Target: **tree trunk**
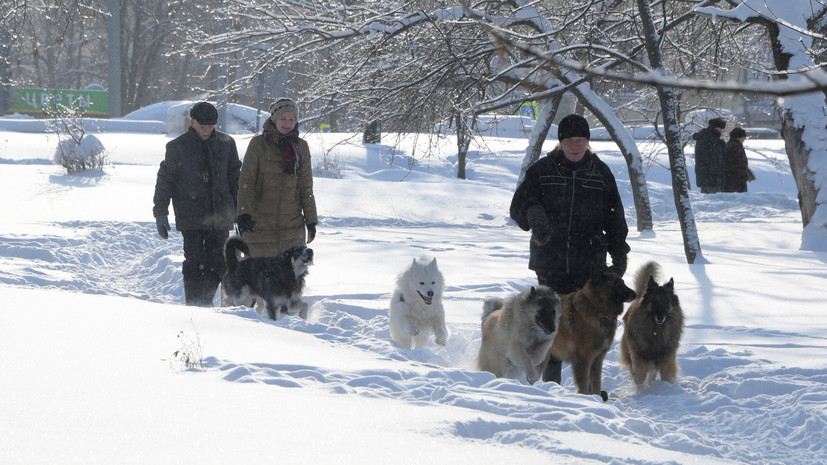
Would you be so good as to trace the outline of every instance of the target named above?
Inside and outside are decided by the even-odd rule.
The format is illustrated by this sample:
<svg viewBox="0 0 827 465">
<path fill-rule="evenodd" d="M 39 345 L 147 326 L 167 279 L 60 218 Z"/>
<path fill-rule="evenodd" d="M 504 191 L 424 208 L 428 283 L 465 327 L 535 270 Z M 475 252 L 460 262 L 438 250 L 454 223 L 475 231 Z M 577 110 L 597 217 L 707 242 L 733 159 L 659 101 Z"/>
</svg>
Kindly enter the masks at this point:
<svg viewBox="0 0 827 465">
<path fill-rule="evenodd" d="M 457 179 L 466 179 L 466 166 L 467 154 L 469 149 L 472 136 L 471 132 L 472 128 L 466 123 L 464 115 L 460 112 L 456 112 L 454 116 L 456 126 L 458 163 L 457 164 Z"/>
<path fill-rule="evenodd" d="M 379 121 L 371 121 L 365 129 L 363 135 L 363 143 L 376 144 L 381 143 L 381 125 Z"/>
<path fill-rule="evenodd" d="M 823 198 L 819 204 L 819 194 L 825 180 L 825 176 L 816 170 L 811 169 L 810 161 L 816 151 L 822 158 L 826 150 L 816 150 L 812 145 L 805 142 L 805 132 L 809 130 L 813 132 L 824 131 L 824 127 L 814 128 L 798 127 L 794 114 L 788 108 L 782 119 L 782 134 L 784 138 L 786 151 L 797 187 L 799 204 L 803 227 L 801 246 L 801 250 L 822 251 L 827 250 L 827 207 Z M 824 142 L 817 140 L 816 144 Z"/>
<path fill-rule="evenodd" d="M 540 158 L 543 144 L 546 139 L 549 130 L 553 120 L 556 116 L 559 105 L 562 98 L 562 94 L 555 94 L 550 98 L 543 101 L 538 113 L 537 119 L 530 135 L 525 157 L 522 164 L 518 178 L 517 187 L 521 184 L 529 167 Z"/>
<path fill-rule="evenodd" d="M 4 115 L 10 106 L 12 98 L 11 91 L 11 71 L 9 65 L 11 61 L 12 45 L 11 32 L 4 27 L 0 32 L 0 116 Z"/>
<path fill-rule="evenodd" d="M 822 251 L 827 250 L 827 196 L 819 195 L 827 180 L 823 161 L 827 154 L 827 143 L 824 139 L 825 127 L 825 94 L 819 93 L 784 98 L 782 120 L 782 135 L 785 141 L 785 146 L 792 173 L 796 183 L 803 227 L 801 243 L 801 250 Z M 769 31 L 776 64 L 780 71 L 786 71 L 789 67 L 791 55 L 785 52 L 779 40 L 778 27 L 770 27 Z M 809 56 L 805 56 L 806 64 L 815 65 Z M 798 80 L 803 79 L 799 74 L 788 78 Z M 820 121 L 820 124 L 807 124 L 813 121 Z M 801 56 L 796 62 L 802 63 Z"/>
<path fill-rule="evenodd" d="M 678 119 L 675 110 L 674 95 L 670 87 L 657 86 L 657 91 L 664 120 L 664 128 L 671 169 L 673 193 L 683 237 L 684 247 L 687 263 L 692 264 L 699 259 L 703 260 L 696 226 L 689 196 L 688 183 L 686 176 L 687 172 L 680 139 Z M 649 59 L 652 69 L 665 74 L 662 55 L 659 46 L 659 37 L 656 30 L 648 0 L 637 0 Z"/>
</svg>

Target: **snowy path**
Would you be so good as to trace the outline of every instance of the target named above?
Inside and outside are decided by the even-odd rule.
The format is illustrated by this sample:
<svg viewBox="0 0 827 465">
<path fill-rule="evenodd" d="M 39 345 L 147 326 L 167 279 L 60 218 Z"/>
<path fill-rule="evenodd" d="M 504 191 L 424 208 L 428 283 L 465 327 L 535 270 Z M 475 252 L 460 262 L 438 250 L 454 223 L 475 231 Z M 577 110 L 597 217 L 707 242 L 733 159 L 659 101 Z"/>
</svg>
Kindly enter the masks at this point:
<svg viewBox="0 0 827 465">
<path fill-rule="evenodd" d="M 687 326 L 687 340 L 713 340 L 716 349 L 694 344 L 683 347 L 680 358 L 683 374 L 676 385 L 658 383 L 638 394 L 618 365 L 616 348 L 610 352 L 604 371 L 604 385 L 612 394 L 612 402 L 602 403 L 598 398 L 574 395 L 569 368 L 564 369 L 564 386 L 546 383 L 525 386 L 470 369 L 479 343 L 479 329 L 473 315 L 483 295 L 509 293 L 525 283 L 486 283 L 467 276 L 445 292 L 453 308 L 471 309 L 449 322 L 451 336 L 447 346 L 404 351 L 390 341 L 387 328 L 386 282 L 345 293 L 346 283 L 328 295 L 317 291 L 329 277 L 323 271 L 312 281 L 308 299 L 312 304 L 310 320 L 286 319 L 278 323 L 262 322 L 251 309 L 235 308 L 215 310 L 255 322 L 309 334 L 328 344 L 354 347 L 376 358 L 393 362 L 394 369 L 339 370 L 282 363 L 224 360 L 218 353 L 207 356 L 206 370 L 221 372 L 226 382 L 326 389 L 335 394 L 355 394 L 425 405 L 446 405 L 479 412 L 484 418 L 456 421 L 447 433 L 462 438 L 516 444 L 548 452 L 593 460 L 597 463 L 686 463 L 702 455 L 705 463 L 720 463 L 819 464 L 827 454 L 827 389 L 827 373 L 822 370 L 781 367 L 750 352 L 756 338 L 763 346 L 827 348 L 827 339 L 765 328 L 699 324 Z M 86 293 L 113 295 L 166 303 L 183 302 L 180 280 L 180 242 L 159 240 L 151 223 L 73 221 L 43 225 L 47 233 L 39 235 L 13 234 L 0 235 L 0 284 L 33 288 L 55 288 Z M 474 240 L 433 246 L 468 253 L 515 255 L 521 253 L 495 241 L 484 228 L 474 232 Z M 376 228 L 382 225 L 342 222 L 335 230 L 347 242 L 359 247 L 360 228 Z M 430 225 L 416 236 L 448 237 L 467 233 L 467 229 L 452 231 L 445 225 Z M 664 451 L 663 457 L 635 457 L 635 444 L 653 446 Z M 383 240 L 394 241 L 409 234 L 412 225 L 395 225 Z M 581 436 L 602 438 L 598 449 Z M 582 440 L 563 441 L 568 433 Z M 731 341 L 730 347 L 722 347 L 721 341 Z"/>
</svg>

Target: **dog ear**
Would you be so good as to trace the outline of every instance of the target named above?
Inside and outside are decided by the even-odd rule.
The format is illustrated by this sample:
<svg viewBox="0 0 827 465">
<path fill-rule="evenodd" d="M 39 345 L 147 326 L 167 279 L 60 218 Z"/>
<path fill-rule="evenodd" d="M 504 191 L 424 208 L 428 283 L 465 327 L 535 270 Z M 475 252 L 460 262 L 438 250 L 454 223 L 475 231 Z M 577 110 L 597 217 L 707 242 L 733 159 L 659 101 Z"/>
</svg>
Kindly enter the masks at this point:
<svg viewBox="0 0 827 465">
<path fill-rule="evenodd" d="M 654 278 L 654 276 L 650 275 L 648 280 L 647 285 L 646 293 L 649 293 L 650 290 L 657 290 L 659 286 L 658 285 Z"/>
<path fill-rule="evenodd" d="M 664 285 L 664 286 L 671 294 L 674 290 L 674 279 L 672 278 L 671 277 L 667 284 Z"/>
</svg>

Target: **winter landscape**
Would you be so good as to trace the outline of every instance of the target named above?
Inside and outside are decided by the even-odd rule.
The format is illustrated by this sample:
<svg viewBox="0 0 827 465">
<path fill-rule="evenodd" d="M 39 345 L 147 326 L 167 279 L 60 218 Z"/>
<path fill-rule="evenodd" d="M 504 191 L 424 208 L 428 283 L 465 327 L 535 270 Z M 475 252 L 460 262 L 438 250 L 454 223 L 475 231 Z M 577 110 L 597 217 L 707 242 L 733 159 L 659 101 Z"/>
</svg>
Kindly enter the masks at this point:
<svg viewBox="0 0 827 465">
<path fill-rule="evenodd" d="M 14 132 L 0 128 L 0 182 L 4 191 L 0 212 L 0 433 L 3 464 L 158 464 L 297 463 L 301 464 L 544 463 L 577 464 L 827 464 L 827 320 L 824 315 L 827 252 L 801 251 L 801 218 L 782 140 L 747 140 L 745 146 L 756 179 L 746 193 L 701 195 L 695 188 L 691 195 L 704 261 L 686 264 L 665 151 L 640 141 L 641 152 L 661 151 L 646 164 L 655 230 L 638 233 L 626 164 L 613 142 L 595 141 L 592 148 L 613 168 L 625 205 L 632 249 L 626 283 L 643 263 L 655 259 L 674 282 L 688 321 L 679 352 L 680 374 L 676 384 L 660 382 L 638 389 L 618 364 L 617 341 L 604 366 L 603 383 L 610 400 L 575 394 L 569 368 L 564 366 L 562 386 L 540 382 L 532 386 L 473 370 L 480 339 L 480 312 L 485 296 L 507 296 L 537 283 L 527 266 L 529 236 L 508 219 L 508 207 L 526 147 L 525 134 L 505 132 L 475 140 L 468 164 L 468 180 L 456 180 L 455 139 L 384 135 L 383 144 L 364 145 L 344 134 L 307 134 L 317 164 L 327 155 L 335 170 L 316 173 L 315 190 L 321 220 L 305 299 L 312 306 L 307 320 L 264 321 L 248 308 L 195 308 L 183 306 L 181 235 L 174 231 L 166 242 L 157 236 L 150 208 L 156 172 L 171 134 L 122 132 L 97 133 L 113 165 L 71 176 L 51 162 L 58 141 L 54 134 Z M 397 273 L 420 255 L 436 257 L 446 280 L 445 304 L 450 335 L 447 345 L 407 351 L 391 341 L 388 329 L 388 301 Z M 250 136 L 234 135 L 242 155 Z"/>
</svg>

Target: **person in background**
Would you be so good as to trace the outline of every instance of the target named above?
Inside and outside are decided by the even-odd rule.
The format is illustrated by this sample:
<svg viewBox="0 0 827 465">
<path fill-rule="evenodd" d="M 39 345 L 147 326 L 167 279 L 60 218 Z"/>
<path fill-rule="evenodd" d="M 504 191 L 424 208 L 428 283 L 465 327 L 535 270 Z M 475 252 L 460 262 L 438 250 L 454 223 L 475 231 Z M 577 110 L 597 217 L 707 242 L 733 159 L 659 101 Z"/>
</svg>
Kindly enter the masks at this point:
<svg viewBox="0 0 827 465">
<path fill-rule="evenodd" d="M 182 269 L 186 305 L 212 306 L 214 296 L 226 269 L 223 253 L 224 246 L 234 222 L 241 164 L 234 139 L 228 135 L 216 130 L 218 115 L 216 108 L 208 102 L 198 102 L 190 110 L 191 125 L 187 131 L 167 144 L 165 156 L 158 171 L 155 188 L 153 213 L 158 233 L 162 239 L 168 239 L 170 229 L 168 208 L 171 200 L 174 209 L 176 229 L 182 233 L 184 257 Z"/>
<path fill-rule="evenodd" d="M 747 192 L 747 183 L 750 179 L 751 173 L 748 166 L 748 161 L 743 144 L 747 136 L 745 130 L 739 127 L 735 127 L 729 134 L 729 139 L 726 145 L 723 160 L 723 171 L 722 192 Z"/>
<path fill-rule="evenodd" d="M 548 286 L 560 294 L 570 293 L 584 287 L 593 270 L 607 267 L 607 254 L 611 256 L 612 268 L 621 277 L 625 272 L 630 248 L 626 241 L 628 230 L 624 210 L 615 179 L 610 168 L 593 153 L 589 147 L 590 129 L 587 121 L 581 116 L 573 114 L 563 117 L 558 126 L 558 145 L 547 155 L 528 168 L 524 180 L 514 193 L 510 207 L 510 216 L 522 230 L 531 231 L 529 268 L 536 273 L 539 284 Z M 562 363 L 552 357 L 543 376 L 544 381 L 560 382 Z"/>
<path fill-rule="evenodd" d="M 315 237 L 318 220 L 313 185 L 311 158 L 307 142 L 299 137 L 298 128 L 299 110 L 294 100 L 285 97 L 275 100 L 270 106 L 271 116 L 265 121 L 262 134 L 253 137 L 248 145 L 241 170 L 237 212 L 237 223 L 242 236 L 249 246 L 253 256 L 276 256 L 293 246 L 310 244 Z"/>
<path fill-rule="evenodd" d="M 721 137 L 726 126 L 726 121 L 721 118 L 714 118 L 709 120 L 708 127 L 694 133 L 692 137 L 695 141 L 695 161 L 696 183 L 702 193 L 715 193 L 721 191 L 723 179 L 723 156 L 725 148 L 725 144 Z"/>
</svg>

